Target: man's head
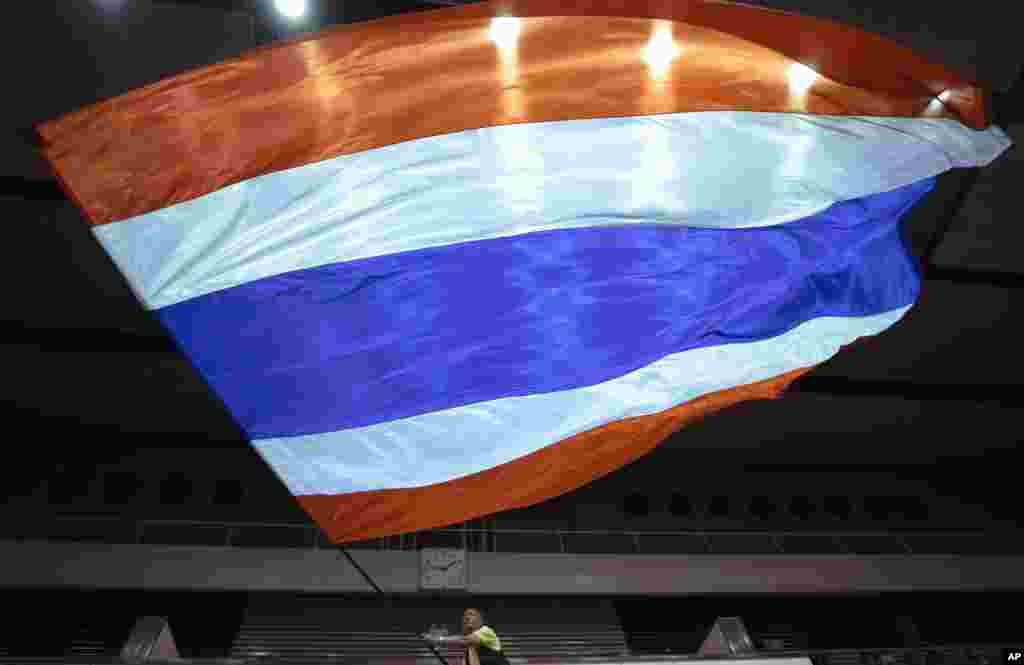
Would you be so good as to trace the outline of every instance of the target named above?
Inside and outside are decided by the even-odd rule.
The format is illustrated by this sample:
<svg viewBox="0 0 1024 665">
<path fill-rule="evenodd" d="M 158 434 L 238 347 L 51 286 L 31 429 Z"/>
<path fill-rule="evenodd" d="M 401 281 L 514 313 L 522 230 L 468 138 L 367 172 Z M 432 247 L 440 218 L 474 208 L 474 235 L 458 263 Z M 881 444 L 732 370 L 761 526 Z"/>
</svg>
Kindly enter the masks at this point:
<svg viewBox="0 0 1024 665">
<path fill-rule="evenodd" d="M 483 626 L 484 618 L 482 613 L 479 609 L 473 608 L 469 608 L 464 612 L 462 622 L 464 634 L 468 634 L 473 632 Z"/>
</svg>

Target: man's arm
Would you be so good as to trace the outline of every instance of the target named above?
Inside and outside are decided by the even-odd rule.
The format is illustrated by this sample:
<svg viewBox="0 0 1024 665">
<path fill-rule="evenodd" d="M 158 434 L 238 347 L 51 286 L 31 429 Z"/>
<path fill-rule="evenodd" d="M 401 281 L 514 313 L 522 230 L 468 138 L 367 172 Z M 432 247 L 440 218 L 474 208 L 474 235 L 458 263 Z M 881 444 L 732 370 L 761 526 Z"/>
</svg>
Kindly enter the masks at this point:
<svg viewBox="0 0 1024 665">
<path fill-rule="evenodd" d="M 482 645 L 482 641 L 476 633 L 463 636 L 434 636 L 427 634 L 422 635 L 423 638 L 436 644 L 449 644 L 459 646 L 471 646 L 478 647 Z"/>
</svg>

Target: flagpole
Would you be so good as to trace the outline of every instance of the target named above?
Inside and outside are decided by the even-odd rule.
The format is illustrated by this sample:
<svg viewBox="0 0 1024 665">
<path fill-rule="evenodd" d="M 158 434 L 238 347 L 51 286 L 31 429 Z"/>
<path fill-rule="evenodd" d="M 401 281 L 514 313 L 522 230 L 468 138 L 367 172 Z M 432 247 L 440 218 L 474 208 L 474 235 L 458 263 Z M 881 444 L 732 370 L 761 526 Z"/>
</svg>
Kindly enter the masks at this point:
<svg viewBox="0 0 1024 665">
<path fill-rule="evenodd" d="M 368 584 L 377 592 L 382 595 L 385 593 L 376 583 L 372 578 L 355 560 L 345 547 L 339 545 L 338 549 L 343 554 L 357 571 L 361 574 Z M 446 659 L 437 649 L 434 645 L 428 642 L 427 645 L 436 658 L 444 665 L 450 665 Z"/>
</svg>

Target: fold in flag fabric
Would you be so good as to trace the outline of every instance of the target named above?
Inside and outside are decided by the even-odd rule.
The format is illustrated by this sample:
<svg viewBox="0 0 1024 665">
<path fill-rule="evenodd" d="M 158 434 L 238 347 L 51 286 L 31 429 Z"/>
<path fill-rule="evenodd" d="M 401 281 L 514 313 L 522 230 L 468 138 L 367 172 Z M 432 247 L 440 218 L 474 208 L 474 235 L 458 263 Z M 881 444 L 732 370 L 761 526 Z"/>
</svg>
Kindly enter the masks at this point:
<svg viewBox="0 0 1024 665">
<path fill-rule="evenodd" d="M 335 543 L 439 527 L 539 502 L 579 487 L 634 461 L 685 424 L 743 400 L 778 397 L 791 382 L 860 337 L 877 334 L 899 321 L 919 296 L 920 274 L 901 237 L 900 220 L 947 169 L 987 165 L 1011 144 L 1002 130 L 989 126 L 984 91 L 970 81 L 886 39 L 831 22 L 726 3 L 590 0 L 557 7 L 533 0 L 508 0 L 401 16 L 337 28 L 173 77 L 39 125 L 48 161 L 143 305 L 161 321 L 252 440 L 252 444 Z"/>
</svg>

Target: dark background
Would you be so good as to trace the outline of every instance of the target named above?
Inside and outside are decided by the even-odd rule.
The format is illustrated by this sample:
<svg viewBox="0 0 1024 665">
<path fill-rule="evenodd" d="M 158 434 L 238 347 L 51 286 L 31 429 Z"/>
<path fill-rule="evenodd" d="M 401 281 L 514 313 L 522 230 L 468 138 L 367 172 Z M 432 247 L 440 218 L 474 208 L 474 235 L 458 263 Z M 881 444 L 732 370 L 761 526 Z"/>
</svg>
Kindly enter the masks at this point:
<svg viewBox="0 0 1024 665">
<path fill-rule="evenodd" d="M 9 236 L 0 247 L 0 263 L 7 295 L 0 317 L 0 393 L 9 451 L 19 460 L 6 465 L 8 495 L 29 494 L 61 467 L 80 466 L 84 475 L 149 448 L 180 451 L 183 466 L 201 465 L 202 451 L 218 449 L 254 459 L 237 425 L 152 317 L 141 308 L 72 205 L 64 200 L 26 132 L 33 124 L 194 66 L 216 62 L 278 38 L 329 25 L 430 8 L 409 0 L 309 0 L 309 16 L 291 23 L 279 16 L 270 0 L 147 1 L 143 0 L 52 0 L 21 5 L 8 59 L 16 64 L 9 101 L 0 107 L 6 132 L 0 132 L 0 203 Z M 679 460 L 730 476 L 738 463 L 765 471 L 778 466 L 814 473 L 822 467 L 867 478 L 891 468 L 931 478 L 940 493 L 975 491 L 996 510 L 1005 505 L 1018 475 L 1022 370 L 1022 239 L 1017 186 L 1023 160 L 1016 146 L 988 168 L 944 175 L 937 190 L 905 221 L 906 235 L 926 273 L 924 295 L 909 317 L 887 333 L 844 352 L 801 381 L 786 399 L 768 404 L 746 404 L 671 437 L 651 458 Z M 1021 56 L 1009 18 L 996 2 L 957 6 L 927 2 L 865 2 L 778 0 L 760 3 L 840 19 L 886 34 L 993 86 L 998 123 L 1014 138 L 1023 138 Z"/>
<path fill-rule="evenodd" d="M 5 429 L 4 514 L 97 512 L 130 516 L 302 521 L 304 517 L 271 472 L 248 446 L 236 424 L 151 316 L 141 308 L 72 205 L 64 199 L 26 131 L 34 124 L 195 66 L 216 62 L 281 37 L 329 25 L 430 8 L 429 3 L 394 0 L 312 1 L 309 18 L 288 24 L 264 0 L 47 0 L 19 5 L 5 42 L 9 67 L 0 138 L 0 205 L 7 234 L 0 253 L 6 296 L 0 315 L 0 411 Z M 988 168 L 943 175 L 938 189 L 906 220 L 906 235 L 925 272 L 924 296 L 908 318 L 886 333 L 847 351 L 803 379 L 784 400 L 741 405 L 677 434 L 646 458 L 522 519 L 536 524 L 565 506 L 575 524 L 585 505 L 614 506 L 637 494 L 666 511 L 674 486 L 700 504 L 688 526 L 708 524 L 712 494 L 743 502 L 749 494 L 822 497 L 826 494 L 914 494 L 931 506 L 917 527 L 972 526 L 1019 534 L 1021 409 L 1024 263 L 1019 194 L 1023 157 L 1016 146 Z M 904 639 L 893 616 L 914 614 L 924 641 L 1022 640 L 1024 633 L 1008 619 L 1021 598 L 990 594 L 849 598 L 693 599 L 692 611 L 670 600 L 617 599 L 617 609 L 626 627 L 668 622 L 693 628 L 678 633 L 687 646 L 719 612 L 742 605 L 752 631 L 782 616 L 792 630 L 813 625 L 814 646 L 848 646 L 854 630 L 862 644 Z M 993 89 L 997 123 L 1017 141 L 1024 139 L 1024 89 L 1017 23 L 1004 3 L 767 0 L 758 4 L 836 18 L 886 34 L 976 78 Z M 186 656 L 202 647 L 215 651 L 246 603 L 245 594 L 211 594 L 200 605 L 189 595 L 66 590 L 5 591 L 8 606 L 21 606 L 29 593 L 70 627 L 96 605 L 123 608 L 88 620 L 111 623 L 91 631 L 119 644 L 139 612 L 167 614 Z M 170 473 L 187 479 L 179 498 L 166 489 Z M 895 527 L 898 516 L 881 511 L 874 528 Z M 115 471 L 121 469 L 125 486 L 117 490 Z"/>
</svg>

